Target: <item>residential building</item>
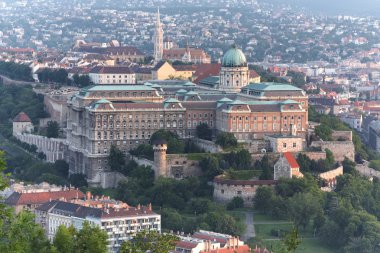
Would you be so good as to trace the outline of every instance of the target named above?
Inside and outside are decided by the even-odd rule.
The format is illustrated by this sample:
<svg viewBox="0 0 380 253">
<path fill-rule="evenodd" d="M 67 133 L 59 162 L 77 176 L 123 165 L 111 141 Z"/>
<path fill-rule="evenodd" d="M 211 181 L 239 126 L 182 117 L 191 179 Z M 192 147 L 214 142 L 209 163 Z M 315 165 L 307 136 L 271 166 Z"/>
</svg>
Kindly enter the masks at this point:
<svg viewBox="0 0 380 253">
<path fill-rule="evenodd" d="M 39 206 L 49 201 L 54 200 L 70 200 L 74 199 L 83 198 L 84 194 L 79 190 L 74 188 L 62 187 L 56 190 L 56 187 L 50 188 L 46 189 L 32 189 L 22 190 L 19 192 L 15 191 L 5 200 L 5 204 L 6 204 L 14 208 L 16 214 L 23 210 L 27 210 L 32 211 Z"/>
<path fill-rule="evenodd" d="M 91 80 L 94 84 L 136 84 L 136 75 L 129 67 L 123 66 L 118 66 L 114 67 L 108 66 L 107 67 L 103 66 L 98 66 L 96 67 L 95 67 L 90 71 L 89 76 Z"/>
<path fill-rule="evenodd" d="M 54 200 L 56 201 L 49 201 L 35 209 L 36 218 L 36 222 L 42 225 L 50 241 L 53 240 L 60 224 L 67 227 L 73 226 L 79 230 L 83 227 L 83 224 L 86 220 L 91 225 L 98 226 L 108 234 L 108 246 L 109 252 L 118 252 L 122 242 L 132 239 L 135 234 L 144 230 L 150 230 L 161 231 L 161 216 L 152 211 L 151 205 L 145 206 L 138 205 L 137 207 L 128 206 L 124 207 L 116 205 L 112 207 L 96 208 L 68 202 Z"/>
</svg>

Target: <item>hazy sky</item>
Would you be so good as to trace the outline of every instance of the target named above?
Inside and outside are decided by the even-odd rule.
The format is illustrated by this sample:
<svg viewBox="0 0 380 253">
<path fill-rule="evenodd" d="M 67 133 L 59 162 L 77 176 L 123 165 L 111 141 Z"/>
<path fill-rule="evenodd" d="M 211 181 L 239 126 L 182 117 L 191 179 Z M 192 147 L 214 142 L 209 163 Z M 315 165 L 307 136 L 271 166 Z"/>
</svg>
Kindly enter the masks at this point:
<svg viewBox="0 0 380 253">
<path fill-rule="evenodd" d="M 380 16 L 380 0 L 260 0 L 263 1 L 274 2 L 281 3 L 294 4 L 301 7 L 305 7 L 308 9 L 320 12 L 324 12 L 330 14 L 335 14 L 333 15 L 342 14 L 373 15 Z"/>
</svg>

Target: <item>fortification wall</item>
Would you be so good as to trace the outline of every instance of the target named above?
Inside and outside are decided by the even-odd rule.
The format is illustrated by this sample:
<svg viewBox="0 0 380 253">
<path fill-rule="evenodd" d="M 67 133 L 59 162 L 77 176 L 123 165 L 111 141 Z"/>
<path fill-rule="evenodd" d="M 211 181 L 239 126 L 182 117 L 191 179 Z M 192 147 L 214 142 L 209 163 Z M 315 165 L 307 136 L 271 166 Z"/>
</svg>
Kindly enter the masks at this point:
<svg viewBox="0 0 380 253">
<path fill-rule="evenodd" d="M 201 169 L 199 165 L 199 161 L 193 160 L 189 160 L 186 154 L 167 154 L 166 157 L 167 174 L 166 177 L 174 178 L 178 179 L 193 176 L 200 176 L 203 174 Z M 140 165 L 150 166 L 154 171 L 158 171 L 157 170 L 155 162 L 144 158 L 134 158 L 135 161 Z"/>
<path fill-rule="evenodd" d="M 19 134 L 15 136 L 15 137 L 21 141 L 29 144 L 37 146 L 37 151 L 39 152 L 43 152 L 46 156 L 46 161 L 49 162 L 53 163 L 57 160 L 64 160 L 65 158 L 65 154 L 67 151 L 68 147 L 66 143 L 65 144 L 65 139 L 61 139 L 49 138 L 42 136 L 30 134 Z"/>
<path fill-rule="evenodd" d="M 321 148 L 322 152 L 328 149 L 333 153 L 335 161 L 342 162 L 345 158 L 346 157 L 354 162 L 355 158 L 355 150 L 354 145 L 352 141 L 314 141 L 311 146 L 313 147 L 317 147 Z"/>
<path fill-rule="evenodd" d="M 241 197 L 244 201 L 244 206 L 249 207 L 253 207 L 253 199 L 259 186 L 272 186 L 277 182 L 273 180 L 261 180 L 257 181 L 245 180 L 224 180 L 216 178 L 214 181 L 214 188 L 213 197 L 216 202 L 226 204 L 231 201 L 235 197 Z"/>
<path fill-rule="evenodd" d="M 332 137 L 333 141 L 352 141 L 352 131 L 333 131 L 332 133 Z"/>
<path fill-rule="evenodd" d="M 314 151 L 312 152 L 302 152 L 299 154 L 303 154 L 305 155 L 312 160 L 313 160 L 317 161 L 321 159 L 324 160 L 326 159 L 326 153 L 322 151 Z"/>
<path fill-rule="evenodd" d="M 61 127 L 66 127 L 67 122 L 68 108 L 66 103 L 67 99 L 67 97 L 66 96 L 62 97 L 57 97 L 45 95 L 44 98 L 44 103 L 46 111 L 50 114 L 51 120 L 58 122 Z"/>
<path fill-rule="evenodd" d="M 204 152 L 217 153 L 222 152 L 223 150 L 220 146 L 211 141 L 195 138 L 191 140 L 202 149 L 206 151 Z"/>
</svg>

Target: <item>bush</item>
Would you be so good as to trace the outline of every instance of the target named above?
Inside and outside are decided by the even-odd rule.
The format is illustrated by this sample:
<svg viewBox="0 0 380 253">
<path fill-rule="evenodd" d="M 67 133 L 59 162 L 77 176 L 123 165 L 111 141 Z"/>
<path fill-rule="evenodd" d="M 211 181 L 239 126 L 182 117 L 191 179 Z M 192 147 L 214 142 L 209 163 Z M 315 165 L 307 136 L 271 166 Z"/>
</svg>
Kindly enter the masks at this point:
<svg viewBox="0 0 380 253">
<path fill-rule="evenodd" d="M 217 144 L 224 148 L 228 147 L 232 147 L 232 148 L 237 146 L 237 140 L 234 135 L 235 134 L 223 132 L 218 134 L 215 143 Z"/>
<path fill-rule="evenodd" d="M 232 210 L 238 208 L 243 208 L 244 206 L 244 200 L 240 197 L 234 197 L 227 205 L 227 210 Z"/>
</svg>

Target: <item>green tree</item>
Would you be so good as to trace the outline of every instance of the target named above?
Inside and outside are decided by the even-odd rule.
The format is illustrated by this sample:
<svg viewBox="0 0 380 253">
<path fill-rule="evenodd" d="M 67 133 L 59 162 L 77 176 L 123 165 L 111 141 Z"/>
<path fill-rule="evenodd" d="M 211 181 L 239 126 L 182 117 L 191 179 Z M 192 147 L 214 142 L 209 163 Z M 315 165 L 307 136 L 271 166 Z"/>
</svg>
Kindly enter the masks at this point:
<svg viewBox="0 0 380 253">
<path fill-rule="evenodd" d="M 196 136 L 201 139 L 210 140 L 212 140 L 212 131 L 206 123 L 200 123 L 196 128 Z"/>
<path fill-rule="evenodd" d="M 315 127 L 315 134 L 319 136 L 322 140 L 327 141 L 333 140 L 332 139 L 332 131 L 330 127 L 324 124 L 318 125 L 320 126 Z"/>
<path fill-rule="evenodd" d="M 175 236 L 170 234 L 161 234 L 156 231 L 143 231 L 136 234 L 135 238 L 126 242 L 122 243 L 119 253 L 143 253 L 147 252 L 158 253 L 166 253 L 172 250 L 174 250 L 176 243 L 179 239 Z"/>
<path fill-rule="evenodd" d="M 294 253 L 297 249 L 301 243 L 301 239 L 300 241 L 298 230 L 295 228 L 293 228 L 291 232 L 286 235 L 282 241 L 282 248 L 280 252 L 283 253 Z"/>
<path fill-rule="evenodd" d="M 167 153 L 170 154 L 174 154 L 183 153 L 184 151 L 184 144 L 177 134 L 170 131 L 161 129 L 157 131 L 151 136 L 150 143 L 154 143 L 156 141 L 161 140 L 165 140 L 167 143 Z"/>
<path fill-rule="evenodd" d="M 311 193 L 297 193 L 292 197 L 288 199 L 288 213 L 290 217 L 295 223 L 297 228 L 300 226 L 302 226 L 304 230 L 309 223 L 317 214 L 317 213 L 321 212 L 322 208 L 320 200 Z"/>
<path fill-rule="evenodd" d="M 110 152 L 108 158 L 108 165 L 109 165 L 111 170 L 114 171 L 123 172 L 125 165 L 126 161 L 125 160 L 125 154 L 115 145 L 111 145 Z"/>
<path fill-rule="evenodd" d="M 217 135 L 215 143 L 219 145 L 224 148 L 230 147 L 233 148 L 233 147 L 237 147 L 237 140 L 234 135 L 235 134 L 224 132 L 222 132 Z"/>
<path fill-rule="evenodd" d="M 63 225 L 59 226 L 54 239 L 53 244 L 59 252 L 66 253 L 74 253 L 75 247 L 75 236 L 76 232 L 74 228 L 73 227 L 69 228 Z"/>
<path fill-rule="evenodd" d="M 227 205 L 227 210 L 232 210 L 237 208 L 241 208 L 244 207 L 244 201 L 241 197 L 235 196 Z"/>
<path fill-rule="evenodd" d="M 59 128 L 60 130 L 58 122 L 54 121 L 49 121 L 47 124 L 47 133 L 46 133 L 48 138 L 57 138 L 59 135 Z"/>
<path fill-rule="evenodd" d="M 203 158 L 200 160 L 199 165 L 204 173 L 208 180 L 213 180 L 215 176 L 219 175 L 223 173 L 223 170 L 220 168 L 219 161 L 215 156 L 208 156 Z"/>
<path fill-rule="evenodd" d="M 85 221 L 82 228 L 77 234 L 75 246 L 75 252 L 78 253 L 106 253 L 108 252 L 107 245 L 107 241 L 108 237 L 106 232 L 102 230 L 101 230 L 99 226 L 92 226 L 86 221 Z"/>
<path fill-rule="evenodd" d="M 272 207 L 274 198 L 275 198 L 275 194 L 273 188 L 268 186 L 262 186 L 257 189 L 255 196 L 253 200 L 254 204 L 254 208 L 259 211 L 263 213 L 269 213 Z"/>
</svg>

